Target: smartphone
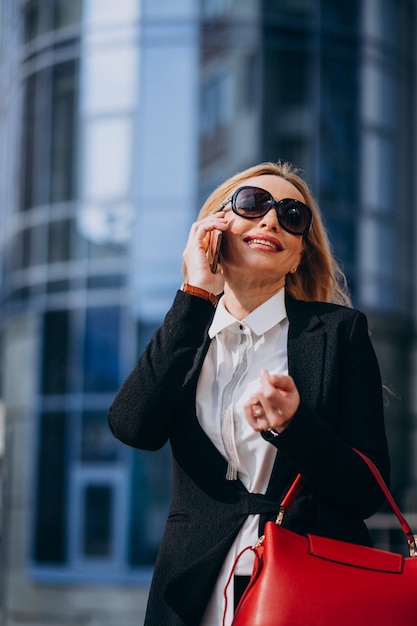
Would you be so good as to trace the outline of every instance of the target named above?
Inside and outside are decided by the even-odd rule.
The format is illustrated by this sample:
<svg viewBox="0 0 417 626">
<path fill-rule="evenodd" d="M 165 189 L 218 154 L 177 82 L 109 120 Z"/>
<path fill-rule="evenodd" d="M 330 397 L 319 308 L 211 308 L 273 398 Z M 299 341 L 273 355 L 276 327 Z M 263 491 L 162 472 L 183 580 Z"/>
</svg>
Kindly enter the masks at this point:
<svg viewBox="0 0 417 626">
<path fill-rule="evenodd" d="M 209 246 L 208 244 L 207 255 L 212 273 L 216 273 L 218 268 L 219 258 L 222 238 L 223 230 L 215 230 L 210 233 Z"/>
</svg>

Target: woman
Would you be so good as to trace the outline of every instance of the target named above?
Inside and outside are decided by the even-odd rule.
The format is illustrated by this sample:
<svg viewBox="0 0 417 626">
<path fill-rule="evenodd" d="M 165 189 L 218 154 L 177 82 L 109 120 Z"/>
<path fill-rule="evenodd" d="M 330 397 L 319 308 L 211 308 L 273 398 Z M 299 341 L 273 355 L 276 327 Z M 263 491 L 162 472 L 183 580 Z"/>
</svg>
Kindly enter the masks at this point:
<svg viewBox="0 0 417 626">
<path fill-rule="evenodd" d="M 172 504 L 154 572 L 145 624 L 149 626 L 219 626 L 222 620 L 224 587 L 236 556 L 243 547 L 255 544 L 267 520 L 275 519 L 279 503 L 297 472 L 302 473 L 306 486 L 283 523 L 299 534 L 308 532 L 366 545 L 371 544 L 364 521 L 381 506 L 381 494 L 366 466 L 352 448 L 359 449 L 374 461 L 387 480 L 389 463 L 383 416 L 382 388 L 378 364 L 369 339 L 365 315 L 350 308 L 343 275 L 332 256 L 319 213 L 308 188 L 294 168 L 286 163 L 264 163 L 239 173 L 218 187 L 206 202 L 191 230 L 183 255 L 186 279 L 163 323 L 117 395 L 108 416 L 113 435 L 131 446 L 148 450 L 159 450 L 169 439 L 173 458 L 173 485 Z M 234 585 L 229 585 L 227 624 L 231 623 L 233 608 L 246 585 L 252 568 L 251 551 L 247 551 L 235 570 Z M 223 231 L 219 272 L 211 272 L 206 253 L 210 232 Z"/>
</svg>

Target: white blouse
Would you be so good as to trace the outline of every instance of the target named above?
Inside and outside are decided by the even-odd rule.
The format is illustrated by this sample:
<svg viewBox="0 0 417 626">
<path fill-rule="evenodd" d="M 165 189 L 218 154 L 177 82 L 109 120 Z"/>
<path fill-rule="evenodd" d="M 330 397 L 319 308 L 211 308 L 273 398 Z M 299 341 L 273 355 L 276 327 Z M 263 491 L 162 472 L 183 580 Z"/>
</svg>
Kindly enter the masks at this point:
<svg viewBox="0 0 417 626">
<path fill-rule="evenodd" d="M 276 448 L 265 440 L 249 426 L 244 414 L 243 405 L 260 387 L 260 373 L 263 368 L 274 374 L 288 374 L 287 347 L 288 329 L 289 325 L 285 307 L 285 291 L 284 288 L 252 312 L 242 321 L 237 320 L 225 309 L 223 297 L 219 302 L 208 334 L 212 340 L 200 374 L 196 397 L 197 416 L 201 426 L 213 443 L 228 461 L 231 473 L 237 475 L 249 492 L 265 494 L 276 456 Z M 237 556 L 242 549 L 257 544 L 259 515 L 250 515 L 244 523 L 225 560 L 209 603 L 200 626 L 218 626 L 222 624 L 225 585 Z M 251 575 L 253 559 L 251 551 L 247 551 L 238 562 L 235 575 Z M 227 616 L 225 624 L 230 624 L 233 617 L 233 583 L 228 588 Z M 228 384 L 233 379 L 232 390 Z"/>
</svg>

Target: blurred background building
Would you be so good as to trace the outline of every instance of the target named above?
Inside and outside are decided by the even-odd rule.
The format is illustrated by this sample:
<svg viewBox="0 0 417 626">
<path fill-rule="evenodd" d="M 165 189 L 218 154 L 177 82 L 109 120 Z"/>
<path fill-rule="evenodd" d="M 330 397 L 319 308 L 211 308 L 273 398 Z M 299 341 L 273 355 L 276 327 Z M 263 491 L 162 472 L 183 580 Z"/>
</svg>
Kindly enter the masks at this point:
<svg viewBox="0 0 417 626">
<path fill-rule="evenodd" d="M 150 454 L 126 448 L 111 437 L 105 417 L 113 396 L 164 315 L 181 281 L 181 254 L 189 227 L 206 195 L 227 176 L 262 160 L 290 160 L 302 169 L 322 209 L 336 254 L 347 273 L 355 305 L 367 313 L 385 384 L 394 392 L 387 395 L 387 426 L 393 465 L 392 490 L 411 521 L 417 513 L 417 476 L 416 241 L 416 6 L 414 0 L 67 0 L 0 0 L 0 297 L 1 396 L 5 413 L 0 560 L 0 625 L 135 626 L 142 623 L 149 581 L 170 498 L 170 450 Z M 385 512 L 369 522 L 380 545 L 397 545 L 395 524 Z"/>
</svg>

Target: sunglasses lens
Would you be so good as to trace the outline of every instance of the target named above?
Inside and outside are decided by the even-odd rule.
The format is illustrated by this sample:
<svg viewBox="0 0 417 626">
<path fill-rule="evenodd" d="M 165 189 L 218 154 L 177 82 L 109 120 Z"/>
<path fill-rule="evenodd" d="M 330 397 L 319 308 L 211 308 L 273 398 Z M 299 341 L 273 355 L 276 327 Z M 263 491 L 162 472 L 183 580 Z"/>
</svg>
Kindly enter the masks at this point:
<svg viewBox="0 0 417 626">
<path fill-rule="evenodd" d="M 311 221 L 311 213 L 308 208 L 304 204 L 295 200 L 287 199 L 278 203 L 278 213 L 281 225 L 289 232 L 295 234 L 304 234 L 309 228 Z"/>
<path fill-rule="evenodd" d="M 271 208 L 273 200 L 269 193 L 261 189 L 248 187 L 240 189 L 236 194 L 234 200 L 234 209 L 239 216 L 250 218 L 256 218 L 265 215 Z"/>
<path fill-rule="evenodd" d="M 235 213 L 242 217 L 249 219 L 254 219 L 259 218 L 267 214 L 272 207 L 276 208 L 279 224 L 288 232 L 295 235 L 307 235 L 312 219 L 312 215 L 310 209 L 303 203 L 294 199 L 287 198 L 277 202 L 268 191 L 255 187 L 242 187 L 236 191 L 232 198 L 232 208 Z"/>
</svg>

